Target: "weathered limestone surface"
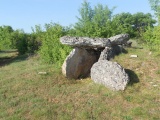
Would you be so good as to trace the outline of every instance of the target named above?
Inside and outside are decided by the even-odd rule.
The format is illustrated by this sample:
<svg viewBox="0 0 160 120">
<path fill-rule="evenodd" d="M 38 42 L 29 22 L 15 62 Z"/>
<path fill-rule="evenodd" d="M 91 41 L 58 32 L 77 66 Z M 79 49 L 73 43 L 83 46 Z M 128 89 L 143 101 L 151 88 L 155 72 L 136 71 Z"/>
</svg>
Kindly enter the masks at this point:
<svg viewBox="0 0 160 120">
<path fill-rule="evenodd" d="M 76 37 L 64 36 L 60 38 L 60 41 L 63 45 L 64 44 L 75 47 L 85 48 L 89 49 L 87 48 L 102 48 L 109 47 L 114 45 L 118 45 L 125 44 L 129 39 L 129 35 L 127 34 L 121 34 L 108 38 L 97 38 L 81 37 Z"/>
<path fill-rule="evenodd" d="M 74 48 L 68 56 L 64 62 L 62 66 L 62 72 L 67 78 L 76 79 L 87 77 L 91 74 L 91 79 L 97 83 L 102 84 L 109 88 L 113 90 L 124 90 L 126 86 L 129 81 L 129 77 L 125 71 L 118 63 L 109 61 L 112 58 L 114 58 L 114 55 L 118 55 L 120 53 L 124 50 L 123 45 L 128 46 L 129 46 L 133 43 L 127 41 L 129 40 L 129 34 L 121 34 L 108 38 L 99 38 L 79 37 L 73 37 L 65 36 L 60 38 L 60 43 L 68 45 L 74 47 Z"/>
<path fill-rule="evenodd" d="M 109 60 L 114 57 L 113 49 L 110 47 L 105 47 L 105 48 L 101 53 L 98 61 L 101 60 Z"/>
<path fill-rule="evenodd" d="M 100 60 L 94 64 L 91 69 L 91 79 L 96 83 L 102 84 L 111 89 L 116 91 L 120 90 L 124 90 L 126 86 L 129 81 L 129 78 L 125 71 L 118 63 L 105 60 Z"/>
<path fill-rule="evenodd" d="M 73 49 L 64 62 L 62 66 L 62 73 L 68 78 L 77 79 L 86 77 L 90 75 L 90 70 L 92 66 L 96 61 L 97 63 L 98 58 L 94 51 L 87 51 L 86 49 L 76 48 L 74 49 Z"/>
<path fill-rule="evenodd" d="M 75 37 L 63 36 L 65 37 L 61 37 L 60 40 L 61 43 L 64 44 L 75 47 L 86 48 L 101 48 L 106 46 L 110 46 L 111 44 L 110 40 L 106 38 L 96 38 L 82 37 Z"/>
<path fill-rule="evenodd" d="M 121 45 L 126 44 L 130 37 L 129 38 L 129 34 L 121 34 L 114 36 L 107 39 L 110 39 L 112 46 L 117 45 Z"/>
</svg>

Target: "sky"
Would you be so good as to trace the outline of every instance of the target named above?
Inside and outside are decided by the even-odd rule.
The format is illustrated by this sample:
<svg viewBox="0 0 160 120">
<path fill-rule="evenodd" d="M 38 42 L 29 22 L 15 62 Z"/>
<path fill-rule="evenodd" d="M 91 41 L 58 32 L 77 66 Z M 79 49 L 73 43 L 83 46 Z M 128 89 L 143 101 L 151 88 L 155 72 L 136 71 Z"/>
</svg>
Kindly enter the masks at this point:
<svg viewBox="0 0 160 120">
<path fill-rule="evenodd" d="M 25 32 L 30 33 L 31 31 L 31 27 L 33 27 L 36 25 L 41 25 L 42 27 L 47 23 L 53 22 L 54 23 L 58 23 L 63 26 L 68 26 L 77 22 L 77 20 L 76 16 L 80 16 L 78 10 L 81 6 L 84 0 L 0 0 L 0 26 L 7 25 L 11 26 L 14 30 L 19 29 L 23 29 Z M 99 3 L 105 5 L 107 5 L 110 9 L 114 7 L 116 7 L 116 8 L 113 12 L 113 14 L 116 14 L 124 12 L 128 12 L 132 14 L 139 12 L 148 13 L 154 13 L 151 10 L 148 0 L 87 0 L 91 5 L 93 7 Z"/>
</svg>

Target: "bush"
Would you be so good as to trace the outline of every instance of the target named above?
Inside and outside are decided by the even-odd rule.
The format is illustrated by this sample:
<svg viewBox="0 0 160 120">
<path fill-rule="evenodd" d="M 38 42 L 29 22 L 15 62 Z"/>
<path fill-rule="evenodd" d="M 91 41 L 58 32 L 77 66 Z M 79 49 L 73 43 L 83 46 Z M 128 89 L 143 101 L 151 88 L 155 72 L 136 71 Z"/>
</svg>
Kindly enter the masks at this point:
<svg viewBox="0 0 160 120">
<path fill-rule="evenodd" d="M 30 34 L 31 35 L 28 35 L 27 40 L 28 44 L 27 47 L 27 52 L 30 53 L 36 53 L 39 49 L 39 48 L 41 45 L 41 40 L 37 38 L 40 38 L 34 34 Z"/>
<path fill-rule="evenodd" d="M 26 40 L 26 35 L 23 33 L 19 33 L 17 37 L 16 43 L 16 47 L 20 55 L 21 54 L 25 54 L 28 50 L 27 46 L 28 48 L 27 38 Z"/>
<path fill-rule="evenodd" d="M 149 27 L 147 31 L 145 32 L 143 36 L 144 40 L 151 51 L 155 51 L 159 52 L 160 50 L 160 31 L 159 33 L 160 29 L 160 26 L 157 26 L 153 28 L 153 29 Z"/>
<path fill-rule="evenodd" d="M 57 66 L 61 65 L 64 60 L 71 50 L 71 48 L 67 46 L 61 44 L 59 40 L 60 37 L 66 35 L 66 31 L 65 30 L 61 25 L 57 24 L 50 23 L 52 24 L 46 24 L 45 26 L 46 32 L 43 34 L 42 39 L 42 47 L 41 45 L 39 53 L 41 57 L 43 60 L 44 61 L 48 63 L 55 63 L 59 65 Z"/>
</svg>

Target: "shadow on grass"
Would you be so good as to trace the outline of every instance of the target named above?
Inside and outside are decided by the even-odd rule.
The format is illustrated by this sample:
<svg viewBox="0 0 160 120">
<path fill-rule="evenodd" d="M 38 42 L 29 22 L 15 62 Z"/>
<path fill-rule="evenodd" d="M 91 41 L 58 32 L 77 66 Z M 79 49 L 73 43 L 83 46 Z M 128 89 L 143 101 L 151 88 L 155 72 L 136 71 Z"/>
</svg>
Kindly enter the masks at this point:
<svg viewBox="0 0 160 120">
<path fill-rule="evenodd" d="M 11 49 L 13 50 L 0 50 L 0 53 L 14 53 L 18 51 L 15 49 Z"/>
<path fill-rule="evenodd" d="M 138 77 L 135 73 L 135 72 L 129 69 L 125 69 L 126 73 L 129 75 L 130 81 L 128 85 L 132 86 L 134 84 L 139 82 L 139 78 Z"/>
<path fill-rule="evenodd" d="M 0 67 L 11 64 L 11 63 L 15 62 L 19 62 L 27 59 L 28 57 L 28 55 L 27 54 L 23 55 L 18 55 L 18 52 L 15 50 L 5 50 L 7 51 L 4 50 L 2 51 L 0 51 Z M 12 55 L 8 55 L 11 53 L 14 53 Z M 2 53 L 4 56 L 1 56 Z"/>
<path fill-rule="evenodd" d="M 130 48 L 137 49 L 143 49 L 143 47 L 139 47 L 141 46 L 137 47 L 139 46 L 134 46 Z"/>
<path fill-rule="evenodd" d="M 128 52 L 124 47 L 116 46 L 114 46 L 113 49 L 113 51 L 115 55 L 119 55 L 123 53 L 123 54 L 127 54 Z"/>
</svg>

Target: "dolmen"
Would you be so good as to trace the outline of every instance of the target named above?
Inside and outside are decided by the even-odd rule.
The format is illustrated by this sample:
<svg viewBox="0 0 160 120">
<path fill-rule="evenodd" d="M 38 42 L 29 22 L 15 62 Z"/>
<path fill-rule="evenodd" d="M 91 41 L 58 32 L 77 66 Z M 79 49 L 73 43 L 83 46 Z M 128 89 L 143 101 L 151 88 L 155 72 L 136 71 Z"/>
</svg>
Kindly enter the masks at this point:
<svg viewBox="0 0 160 120">
<path fill-rule="evenodd" d="M 80 37 L 76 37 L 64 36 L 60 38 L 60 42 L 63 44 L 71 46 L 74 48 L 67 57 L 64 62 L 62 66 L 62 72 L 67 78 L 74 79 L 79 79 L 91 76 L 91 79 L 96 83 L 101 84 L 112 90 L 118 91 L 119 90 L 124 90 L 129 81 L 129 78 L 123 67 L 116 62 L 109 61 L 111 60 L 109 59 L 114 58 L 114 56 L 122 52 L 124 48 L 123 47 L 124 45 L 129 46 L 131 45 L 131 42 L 129 42 L 129 34 L 121 34 L 108 38 L 98 38 Z"/>
</svg>

